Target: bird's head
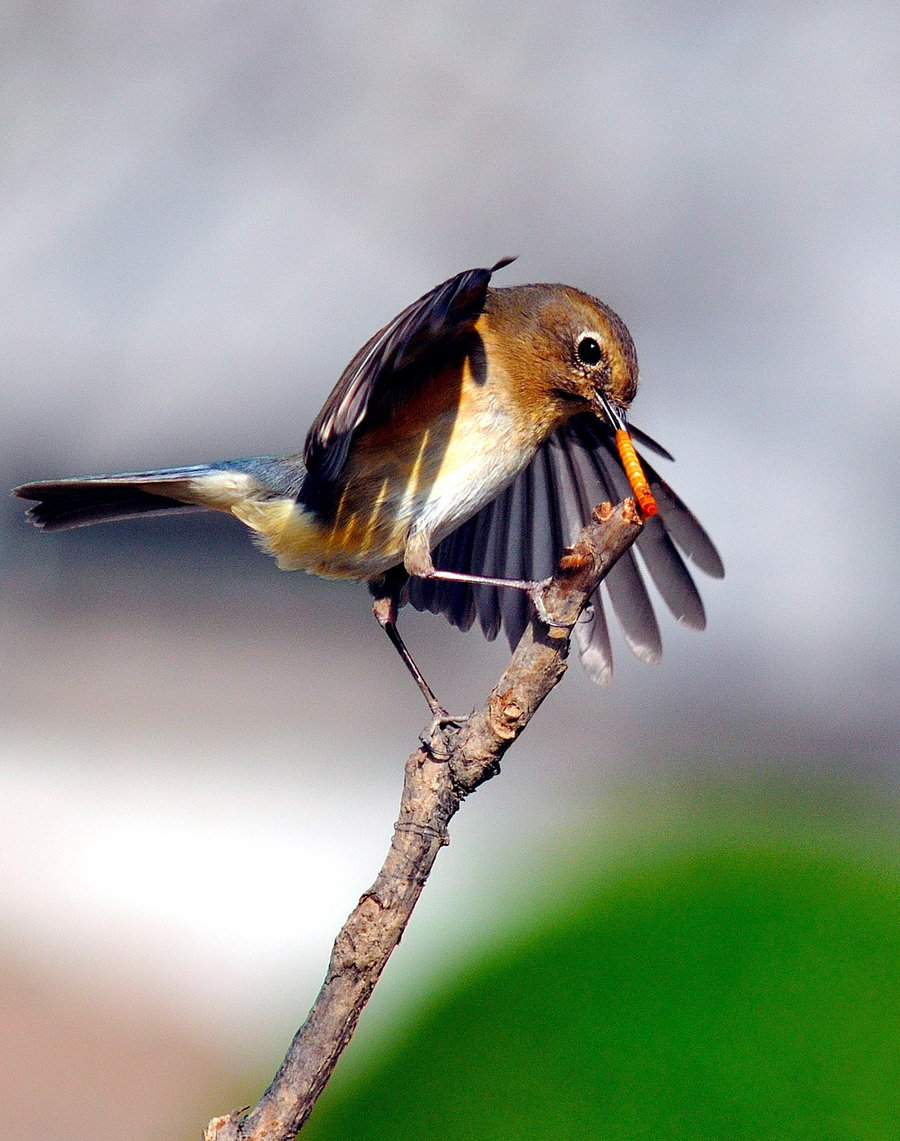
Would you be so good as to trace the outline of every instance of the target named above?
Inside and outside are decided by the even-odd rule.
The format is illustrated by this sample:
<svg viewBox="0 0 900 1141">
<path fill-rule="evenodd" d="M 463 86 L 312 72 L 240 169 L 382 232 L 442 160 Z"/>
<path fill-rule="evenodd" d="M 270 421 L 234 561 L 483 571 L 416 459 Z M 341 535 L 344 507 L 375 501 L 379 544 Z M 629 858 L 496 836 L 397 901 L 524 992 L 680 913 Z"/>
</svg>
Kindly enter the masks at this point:
<svg viewBox="0 0 900 1141">
<path fill-rule="evenodd" d="M 590 410 L 616 430 L 638 387 L 638 363 L 634 345 L 625 323 L 607 305 L 572 287 L 557 285 L 527 285 L 491 291 L 486 313 L 505 351 L 507 369 L 513 374 L 520 398 L 560 409 L 563 419 L 576 412 Z"/>
<path fill-rule="evenodd" d="M 655 514 L 656 507 L 628 435 L 626 413 L 637 391 L 639 377 L 636 351 L 629 331 L 619 316 L 602 302 L 572 287 L 557 285 L 527 285 L 492 291 L 486 311 L 500 333 L 499 343 L 505 346 L 506 366 L 514 381 L 517 398 L 548 433 L 577 413 L 590 411 L 608 426 L 612 433 L 629 481 L 645 515 Z"/>
</svg>

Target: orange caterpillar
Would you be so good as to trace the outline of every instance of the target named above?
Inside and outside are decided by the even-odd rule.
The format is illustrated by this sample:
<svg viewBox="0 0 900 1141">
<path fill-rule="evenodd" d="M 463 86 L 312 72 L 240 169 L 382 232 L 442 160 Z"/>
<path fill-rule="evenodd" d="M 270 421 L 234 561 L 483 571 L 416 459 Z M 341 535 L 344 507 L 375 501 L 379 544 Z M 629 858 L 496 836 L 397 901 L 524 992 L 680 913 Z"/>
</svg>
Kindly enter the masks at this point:
<svg viewBox="0 0 900 1141">
<path fill-rule="evenodd" d="M 627 430 L 619 428 L 615 433 L 615 440 L 625 473 L 628 479 L 642 514 L 647 517 L 657 514 L 658 508 Z"/>
</svg>

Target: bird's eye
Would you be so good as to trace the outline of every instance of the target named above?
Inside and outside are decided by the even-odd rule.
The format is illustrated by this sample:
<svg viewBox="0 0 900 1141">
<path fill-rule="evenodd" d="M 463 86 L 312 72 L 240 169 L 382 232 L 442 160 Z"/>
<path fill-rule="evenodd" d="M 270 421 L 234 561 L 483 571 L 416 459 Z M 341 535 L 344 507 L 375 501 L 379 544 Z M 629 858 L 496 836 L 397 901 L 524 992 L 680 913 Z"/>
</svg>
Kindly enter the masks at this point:
<svg viewBox="0 0 900 1141">
<path fill-rule="evenodd" d="M 581 338 L 578 343 L 576 349 L 577 357 L 581 363 L 590 366 L 595 366 L 603 360 L 603 351 L 597 339 L 591 336 L 587 335 Z"/>
</svg>

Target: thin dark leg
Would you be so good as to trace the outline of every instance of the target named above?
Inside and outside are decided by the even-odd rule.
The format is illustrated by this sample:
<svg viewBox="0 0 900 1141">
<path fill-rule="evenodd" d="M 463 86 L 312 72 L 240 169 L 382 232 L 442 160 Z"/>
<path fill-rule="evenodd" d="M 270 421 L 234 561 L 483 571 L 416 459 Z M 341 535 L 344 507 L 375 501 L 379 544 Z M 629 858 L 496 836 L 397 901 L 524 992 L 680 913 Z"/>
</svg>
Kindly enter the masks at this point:
<svg viewBox="0 0 900 1141">
<path fill-rule="evenodd" d="M 398 610 L 396 594 L 390 594 L 375 599 L 373 610 L 376 618 L 400 656 L 418 686 L 435 718 L 450 719 L 447 711 L 443 708 L 428 684 L 402 639 L 396 624 Z"/>
</svg>

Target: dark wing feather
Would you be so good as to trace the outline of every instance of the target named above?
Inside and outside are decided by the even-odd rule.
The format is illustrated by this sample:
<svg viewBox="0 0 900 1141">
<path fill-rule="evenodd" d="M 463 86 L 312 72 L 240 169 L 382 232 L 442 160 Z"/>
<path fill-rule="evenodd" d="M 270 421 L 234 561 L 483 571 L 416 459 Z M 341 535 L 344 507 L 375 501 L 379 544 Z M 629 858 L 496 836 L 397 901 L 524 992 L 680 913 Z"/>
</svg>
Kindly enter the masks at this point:
<svg viewBox="0 0 900 1141">
<path fill-rule="evenodd" d="M 711 577 L 721 578 L 725 575 L 721 558 L 709 536 L 694 514 L 648 461 L 641 455 L 641 463 L 658 503 L 660 514 L 657 518 L 664 532 L 693 563 Z M 605 468 L 613 482 L 618 499 L 631 492 L 615 448 L 613 438 L 604 425 L 592 416 L 583 414 L 570 421 L 569 430 L 575 432 L 581 445 Z M 661 454 L 666 451 L 641 430 L 628 426 L 633 437 Z M 638 550 L 644 555 L 645 539 L 649 529 L 647 523 L 637 543 Z M 650 529 L 650 535 L 658 533 Z"/>
<path fill-rule="evenodd" d="M 503 493 L 434 548 L 434 565 L 441 569 L 500 577 L 539 580 L 551 575 L 563 547 L 577 536 L 595 504 L 606 499 L 617 502 L 631 493 L 608 428 L 588 414 L 576 417 L 543 444 L 532 462 Z M 691 627 L 702 628 L 704 621 L 702 602 L 681 553 L 707 573 L 719 578 L 723 572 L 721 561 L 709 537 L 685 504 L 645 461 L 641 459 L 660 508 L 660 515 L 647 520 L 635 547 L 620 558 L 574 631 L 583 666 L 595 681 L 604 682 L 611 676 L 612 660 L 609 631 L 600 593 L 606 595 L 621 625 L 627 644 L 643 661 L 656 662 L 662 653 L 660 632 L 642 572 L 642 565 L 676 619 Z M 444 614 L 454 624 L 467 630 L 477 616 L 487 637 L 494 638 L 501 626 L 514 646 L 528 621 L 528 603 L 523 591 L 416 578 L 409 582 L 409 598 L 414 607 Z M 650 447 L 649 438 L 635 429 L 634 436 Z"/>
<path fill-rule="evenodd" d="M 677 494 L 643 457 L 641 461 L 659 507 L 668 534 L 686 556 L 705 573 L 714 578 L 723 578 L 725 573 L 721 557 L 709 536 L 696 517 Z"/>
<path fill-rule="evenodd" d="M 362 423 L 373 402 L 388 395 L 398 395 L 392 388 L 400 372 L 456 337 L 473 323 L 483 310 L 492 274 L 515 259 L 505 257 L 490 268 L 472 269 L 461 273 L 434 288 L 405 309 L 366 343 L 350 361 L 310 428 L 305 444 L 303 458 L 306 468 L 317 479 L 328 482 L 337 478 L 346 459 L 354 433 Z"/>
<path fill-rule="evenodd" d="M 557 433 L 565 468 L 561 468 L 560 482 L 571 502 L 577 506 L 577 512 L 570 511 L 568 542 L 572 540 L 589 518 L 592 507 L 603 500 L 618 501 L 630 493 L 626 480 L 624 492 L 618 485 L 617 473 L 612 465 L 608 468 L 598 464 L 596 452 L 602 454 L 613 446 L 609 435 L 609 447 L 598 446 L 592 441 L 580 438 L 577 420 Z M 657 662 L 661 652 L 661 638 L 651 604 L 639 572 L 633 551 L 629 549 L 618 561 L 606 578 L 604 590 L 622 627 L 626 642 L 637 656 L 649 663 Z M 590 640 L 596 662 L 591 675 L 602 682 L 610 677 L 612 664 L 601 598 L 597 593 L 592 602 L 593 616 L 597 622 L 594 633 L 598 641 Z M 579 643 L 589 644 L 584 632 L 580 632 Z"/>
<path fill-rule="evenodd" d="M 635 443 L 641 445 L 660 457 L 665 459 L 670 462 L 674 462 L 675 457 L 652 437 L 648 434 L 633 426 L 629 425 L 629 433 Z"/>
</svg>

